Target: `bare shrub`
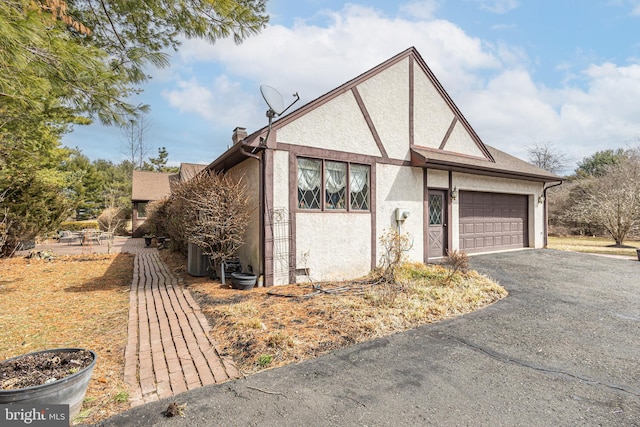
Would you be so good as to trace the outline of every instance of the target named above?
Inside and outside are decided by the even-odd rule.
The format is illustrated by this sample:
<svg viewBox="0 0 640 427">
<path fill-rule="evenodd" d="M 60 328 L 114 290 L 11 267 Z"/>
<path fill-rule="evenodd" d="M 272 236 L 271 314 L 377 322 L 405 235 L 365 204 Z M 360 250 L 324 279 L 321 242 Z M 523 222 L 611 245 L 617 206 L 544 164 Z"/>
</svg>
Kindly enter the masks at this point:
<svg viewBox="0 0 640 427">
<path fill-rule="evenodd" d="M 389 229 L 384 231 L 384 232 L 380 238 L 380 242 L 384 249 L 384 251 L 381 257 L 381 275 L 383 280 L 387 282 L 394 283 L 395 281 L 395 273 L 399 266 L 407 260 L 407 256 L 406 254 L 411 248 L 413 246 L 408 233 L 401 234 L 397 229 Z"/>
<path fill-rule="evenodd" d="M 204 255 L 208 256 L 213 265 L 218 265 L 223 261 L 233 258 L 244 243 L 244 235 L 250 212 L 245 184 L 242 177 L 236 178 L 228 174 L 217 173 L 203 173 L 195 177 L 181 186 L 180 190 L 176 192 L 175 196 L 179 201 L 175 207 L 182 211 L 180 218 L 182 225 L 172 224 L 171 227 L 179 228 L 183 227 L 187 241 L 198 245 L 202 250 Z"/>
<path fill-rule="evenodd" d="M 452 279 L 457 272 L 466 273 L 469 268 L 469 258 L 467 254 L 463 251 L 454 250 L 453 252 L 448 250 L 443 262 L 443 265 L 448 268 L 449 272 L 447 276 L 444 280 L 445 284 L 450 284 Z"/>
</svg>

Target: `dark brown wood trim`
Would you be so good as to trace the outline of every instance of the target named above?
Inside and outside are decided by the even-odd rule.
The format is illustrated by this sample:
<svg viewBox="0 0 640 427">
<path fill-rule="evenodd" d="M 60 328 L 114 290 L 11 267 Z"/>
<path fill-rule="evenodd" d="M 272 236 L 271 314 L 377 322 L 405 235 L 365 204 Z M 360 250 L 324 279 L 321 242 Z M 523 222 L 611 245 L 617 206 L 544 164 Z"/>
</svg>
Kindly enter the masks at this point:
<svg viewBox="0 0 640 427">
<path fill-rule="evenodd" d="M 281 143 L 278 143 L 278 149 L 289 151 L 292 155 L 300 157 L 305 157 L 336 161 L 340 161 L 364 164 L 372 164 L 377 163 L 401 166 L 412 166 L 411 161 L 380 157 L 354 153 L 350 152 L 325 149 Z"/>
<path fill-rule="evenodd" d="M 387 158 L 389 157 L 385 149 L 382 141 L 376 129 L 371 117 L 361 96 L 358 91 L 357 87 L 353 87 L 351 90 L 367 124 L 379 150 L 383 158 Z"/>
<path fill-rule="evenodd" d="M 376 205 L 377 207 L 376 190 L 376 165 L 374 162 L 370 167 L 370 199 L 371 231 L 371 269 L 372 271 L 376 268 L 377 264 L 376 254 L 377 244 L 377 212 Z"/>
<path fill-rule="evenodd" d="M 410 147 L 414 145 L 415 137 L 414 113 L 415 83 L 414 56 L 410 56 L 409 59 L 409 143 Z"/>
<path fill-rule="evenodd" d="M 452 217 L 452 206 L 453 202 L 451 196 L 453 189 L 453 173 L 449 170 L 448 177 L 448 191 L 445 192 L 445 197 L 447 201 L 445 205 L 447 209 L 446 218 L 447 216 L 447 240 L 445 243 L 445 257 L 451 247 L 453 238 L 452 225 L 453 218 Z"/>
<path fill-rule="evenodd" d="M 289 260 L 290 282 L 294 284 L 296 280 L 295 273 L 297 266 L 297 240 L 296 235 L 297 231 L 297 213 L 296 215 L 298 201 L 297 188 L 298 190 L 297 175 L 297 157 L 288 152 L 289 158 L 289 175 L 288 179 L 289 183 L 289 219 L 290 223 L 289 230 Z"/>
<path fill-rule="evenodd" d="M 443 150 L 447 143 L 458 121 L 459 120 L 455 117 L 454 117 L 447 131 L 444 136 L 439 148 L 439 150 Z M 458 154 L 463 155 L 465 154 L 459 153 L 455 153 Z M 476 156 L 472 156 L 470 157 L 474 157 Z"/>
<path fill-rule="evenodd" d="M 429 247 L 428 224 L 429 213 L 428 192 L 428 169 L 424 167 L 423 172 L 423 216 L 422 214 L 423 222 L 423 261 L 425 264 L 428 263 L 429 255 Z"/>
<path fill-rule="evenodd" d="M 441 96 L 449 106 L 457 118 L 467 130 L 475 143 L 481 151 L 485 154 L 486 158 L 493 162 L 494 160 L 490 153 L 478 135 L 468 122 L 446 91 L 424 60 L 416 50 L 413 54 L 416 61 L 423 70 Z"/>
<path fill-rule="evenodd" d="M 427 162 L 421 166 L 432 169 L 471 174 L 501 178 L 513 179 L 537 182 L 550 182 L 549 178 L 539 177 L 535 177 L 530 175 L 513 173 L 483 169 L 478 167 L 463 167 L 455 165 L 450 165 L 445 163 Z"/>
<path fill-rule="evenodd" d="M 411 47 L 402 52 L 373 68 L 350 80 L 338 87 L 301 107 L 298 109 L 275 121 L 272 125 L 273 128 L 278 129 L 288 124 L 302 116 L 335 98 L 349 91 L 354 87 L 387 69 L 392 67 L 400 62 L 413 55 L 419 55 L 414 47 Z M 265 127 L 248 136 L 247 139 L 250 141 L 260 134 L 265 132 Z"/>
<path fill-rule="evenodd" d="M 273 200 L 274 164 L 273 160 L 274 154 L 273 150 L 268 149 L 263 152 L 262 161 L 262 167 L 263 183 L 262 187 L 264 192 L 263 199 L 264 201 L 261 214 L 263 221 L 262 229 L 264 237 L 263 236 L 264 255 L 263 259 L 264 265 L 264 287 L 274 286 L 274 271 L 273 258 L 274 254 L 273 241 L 273 236 L 271 220 L 269 216 L 269 210 L 273 208 Z"/>
</svg>

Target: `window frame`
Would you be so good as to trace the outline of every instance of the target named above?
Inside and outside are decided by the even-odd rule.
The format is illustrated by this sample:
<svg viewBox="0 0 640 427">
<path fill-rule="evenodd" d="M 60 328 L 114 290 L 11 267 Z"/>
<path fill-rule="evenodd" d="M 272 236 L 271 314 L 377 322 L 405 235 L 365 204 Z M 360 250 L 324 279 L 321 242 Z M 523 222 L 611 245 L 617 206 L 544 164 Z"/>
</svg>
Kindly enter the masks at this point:
<svg viewBox="0 0 640 427">
<path fill-rule="evenodd" d="M 140 202 L 136 202 L 136 217 L 139 219 L 143 219 L 147 218 L 147 214 L 146 210 L 149 202 L 142 202 L 138 201 Z M 141 214 L 142 211 L 142 216 Z"/>
<path fill-rule="evenodd" d="M 295 202 L 296 210 L 300 212 L 324 212 L 343 213 L 347 212 L 360 213 L 369 213 L 372 211 L 371 204 L 371 193 L 372 189 L 371 180 L 372 176 L 371 173 L 372 165 L 360 162 L 354 162 L 331 158 L 327 159 L 301 155 L 296 157 L 296 198 Z M 320 190 L 320 208 L 306 208 L 300 206 L 300 189 L 297 176 L 298 178 L 299 159 L 320 161 L 320 181 L 321 185 Z M 345 208 L 327 208 L 327 180 L 326 162 L 339 163 L 346 164 L 346 184 L 344 190 Z M 351 181 L 351 169 L 352 165 L 364 166 L 368 169 L 366 186 L 367 192 L 366 204 L 368 209 L 359 209 L 353 208 L 352 202 Z"/>
</svg>

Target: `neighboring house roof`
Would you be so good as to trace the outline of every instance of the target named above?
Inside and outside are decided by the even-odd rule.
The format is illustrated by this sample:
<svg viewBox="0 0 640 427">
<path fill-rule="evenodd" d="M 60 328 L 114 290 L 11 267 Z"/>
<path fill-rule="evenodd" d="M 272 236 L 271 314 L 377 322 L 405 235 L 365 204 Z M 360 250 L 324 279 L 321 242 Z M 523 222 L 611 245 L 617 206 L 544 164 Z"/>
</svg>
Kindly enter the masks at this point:
<svg viewBox="0 0 640 427">
<path fill-rule="evenodd" d="M 179 173 L 169 173 L 145 171 L 134 171 L 132 182 L 132 200 L 137 201 L 150 201 L 159 200 L 164 198 L 170 196 L 172 187 L 177 183 L 189 181 L 199 173 L 206 168 L 205 164 L 181 163 Z"/>
<path fill-rule="evenodd" d="M 152 201 L 161 199 L 167 197 L 171 194 L 170 187 L 170 178 L 176 174 L 156 172 L 142 171 L 134 170 L 132 180 L 132 201 Z"/>
<path fill-rule="evenodd" d="M 410 136 L 411 148 L 411 164 L 415 166 L 521 179 L 527 179 L 546 182 L 563 181 L 562 177 L 553 174 L 483 143 L 444 89 L 415 48 L 411 47 L 377 66 L 273 122 L 272 129 L 276 131 L 348 91 L 353 91 L 357 96 L 357 86 L 394 65 L 408 58 L 418 64 L 451 110 L 455 118 L 452 129 L 456 122 L 462 125 L 483 157 L 460 154 L 448 151 L 445 143 L 438 149 L 422 147 L 413 144 L 413 136 Z M 247 158 L 247 150 L 253 154 L 266 146 L 273 146 L 273 133 L 268 137 L 268 125 L 245 137 L 242 143 L 237 143 L 206 167 L 210 170 L 227 170 Z M 411 117 L 411 126 L 416 126 Z M 246 150 L 246 145 L 255 148 Z"/>
<path fill-rule="evenodd" d="M 206 165 L 202 164 L 185 163 L 181 163 L 179 172 L 180 182 L 185 182 L 193 178 L 199 173 L 206 168 Z"/>
</svg>

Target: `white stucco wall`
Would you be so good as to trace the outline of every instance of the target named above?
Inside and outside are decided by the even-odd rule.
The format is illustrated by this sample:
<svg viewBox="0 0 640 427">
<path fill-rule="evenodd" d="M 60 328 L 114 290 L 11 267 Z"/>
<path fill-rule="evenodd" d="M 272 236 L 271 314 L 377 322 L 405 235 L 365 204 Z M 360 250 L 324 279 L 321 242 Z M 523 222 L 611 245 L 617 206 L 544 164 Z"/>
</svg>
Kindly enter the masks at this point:
<svg viewBox="0 0 640 427">
<path fill-rule="evenodd" d="M 444 147 L 444 150 L 485 158 L 485 156 L 475 143 L 466 129 L 460 121 L 458 121 L 455 126 Z"/>
<path fill-rule="evenodd" d="M 444 189 L 448 189 L 449 182 L 448 177 L 448 171 L 429 169 L 427 172 L 427 186 L 430 188 Z"/>
<path fill-rule="evenodd" d="M 376 257 L 376 263 L 378 263 L 383 252 L 378 240 L 386 230 L 397 228 L 395 208 L 407 209 L 411 215 L 402 224 L 401 233 L 408 233 L 414 244 L 407 254 L 411 261 L 419 262 L 423 261 L 423 172 L 421 168 L 406 167 L 391 165 L 377 164 L 376 169 L 376 196 L 377 200 L 376 215 L 376 240 L 377 244 Z"/>
<path fill-rule="evenodd" d="M 260 272 L 260 234 L 259 207 L 260 203 L 259 196 L 259 183 L 260 185 L 259 173 L 260 169 L 258 160 L 252 158 L 248 158 L 230 170 L 229 173 L 234 176 L 242 178 L 247 187 L 247 196 L 249 201 L 250 217 L 249 221 L 247 225 L 244 237 L 245 244 L 241 247 L 238 253 L 243 269 L 247 271 L 250 264 L 254 273 Z"/>
<path fill-rule="evenodd" d="M 351 279 L 366 275 L 371 269 L 371 219 L 370 214 L 360 213 L 298 212 L 296 216 L 296 247 L 297 269 L 309 268 L 310 278 L 316 281 Z M 305 280 L 299 276 L 300 281 Z"/>
<path fill-rule="evenodd" d="M 415 125 L 414 136 L 414 144 L 420 146 L 438 149 L 447 131 L 450 126 L 453 119 L 454 115 L 449 106 L 441 96 L 427 76 L 417 64 L 414 64 L 414 121 Z"/>
<path fill-rule="evenodd" d="M 345 151 L 374 156 L 382 156 L 352 92 L 348 91 L 313 110 L 303 116 L 279 129 L 277 136 L 278 142 L 341 151 Z"/>
<path fill-rule="evenodd" d="M 409 160 L 410 156 L 409 147 L 409 82 L 408 75 L 409 59 L 404 60 L 365 81 L 357 87 L 378 134 L 389 157 L 394 159 Z"/>
<path fill-rule="evenodd" d="M 543 184 L 539 182 L 481 176 L 461 173 L 453 173 L 453 186 L 460 191 L 473 191 L 503 193 L 528 195 L 529 247 L 538 248 L 544 247 L 544 204 L 538 204 L 538 199 L 543 191 Z M 451 250 L 459 249 L 459 198 L 452 202 L 452 235 Z"/>
</svg>

